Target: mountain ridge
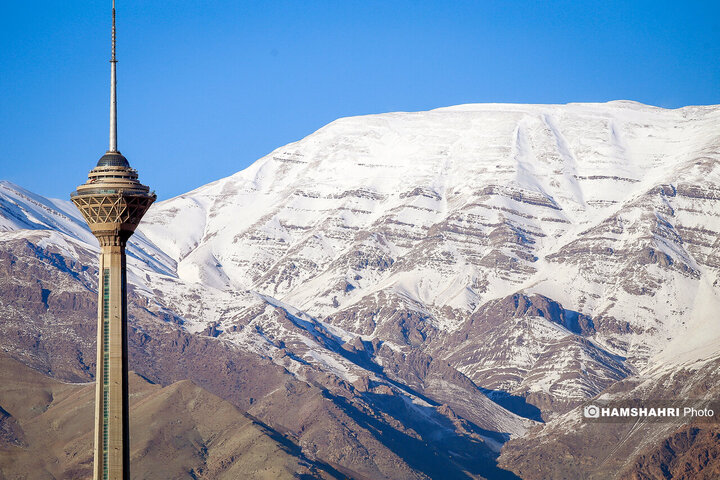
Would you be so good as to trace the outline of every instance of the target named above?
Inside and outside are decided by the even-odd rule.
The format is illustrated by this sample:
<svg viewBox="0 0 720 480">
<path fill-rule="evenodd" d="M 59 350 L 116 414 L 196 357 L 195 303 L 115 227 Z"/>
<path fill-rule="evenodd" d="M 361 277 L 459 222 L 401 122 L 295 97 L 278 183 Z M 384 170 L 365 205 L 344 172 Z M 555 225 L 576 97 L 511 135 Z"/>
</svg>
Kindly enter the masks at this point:
<svg viewBox="0 0 720 480">
<path fill-rule="evenodd" d="M 328 403 L 359 416 L 358 405 L 394 426 L 430 442 L 434 423 L 466 449 L 480 441 L 489 453 L 523 439 L 529 429 L 558 430 L 578 406 L 627 379 L 650 374 L 659 381 L 688 364 L 714 361 L 720 330 L 714 315 L 720 305 L 720 189 L 719 106 L 667 110 L 623 101 L 604 104 L 534 105 L 463 105 L 424 112 L 394 113 L 339 119 L 301 140 L 276 149 L 245 170 L 153 206 L 128 248 L 130 290 L 139 306 L 130 318 L 152 339 L 155 321 L 209 342 L 220 342 L 279 367 L 287 378 L 327 392 Z M 95 246 L 62 201 L 23 201 L 23 191 L 4 182 L 0 186 L 0 212 L 5 272 L 3 305 L 14 305 L 5 328 L 11 333 L 24 311 L 48 312 L 60 295 L 92 298 Z M 28 288 L 30 280 L 9 280 L 18 274 L 12 262 L 71 272 L 66 285 L 46 284 L 24 302 L 12 298 Z M 293 431 L 301 445 L 304 434 L 272 406 L 250 407 L 242 394 L 233 401 L 269 423 Z M 77 378 L 91 379 L 92 361 L 77 361 L 69 347 L 61 356 Z M 344 466 L 372 477 L 379 469 L 390 479 L 393 471 L 356 457 Z M 235 395 L 217 380 L 193 380 L 222 397 Z M 6 348 L 26 352 L 39 337 L 34 340 L 6 340 Z M 137 353 L 148 362 L 162 350 L 146 353 L 140 336 Z M 326 460 L 338 463 L 337 453 L 322 447 Z M 151 378 L 170 378 L 146 366 Z M 41 215 L 43 205 L 61 215 Z M 50 334 L 45 325 L 33 323 L 33 329 Z M 91 359 L 88 343 L 78 350 Z M 174 340 L 168 349 L 187 348 Z M 50 365 L 38 356 L 35 365 Z M 465 464 L 464 471 L 483 472 Z"/>
</svg>

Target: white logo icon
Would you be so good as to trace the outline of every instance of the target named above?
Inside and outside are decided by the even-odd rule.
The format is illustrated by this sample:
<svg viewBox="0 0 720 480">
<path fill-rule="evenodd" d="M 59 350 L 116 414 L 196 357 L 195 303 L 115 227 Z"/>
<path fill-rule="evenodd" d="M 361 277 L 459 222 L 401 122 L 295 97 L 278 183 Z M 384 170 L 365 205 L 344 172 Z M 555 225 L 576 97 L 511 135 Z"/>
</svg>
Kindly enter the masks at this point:
<svg viewBox="0 0 720 480">
<path fill-rule="evenodd" d="M 584 407 L 583 414 L 585 418 L 599 418 L 600 414 L 600 408 L 594 405 L 589 405 Z"/>
</svg>

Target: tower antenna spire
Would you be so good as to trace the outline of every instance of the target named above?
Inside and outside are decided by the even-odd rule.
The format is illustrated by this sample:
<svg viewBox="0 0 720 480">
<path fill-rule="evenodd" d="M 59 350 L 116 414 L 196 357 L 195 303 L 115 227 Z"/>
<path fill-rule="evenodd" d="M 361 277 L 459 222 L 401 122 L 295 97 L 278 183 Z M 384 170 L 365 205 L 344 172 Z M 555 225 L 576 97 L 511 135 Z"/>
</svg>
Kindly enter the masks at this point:
<svg viewBox="0 0 720 480">
<path fill-rule="evenodd" d="M 112 37 L 111 60 L 111 90 L 110 113 L 110 129 L 109 152 L 117 152 L 117 107 L 116 84 L 116 46 L 115 7 L 115 0 L 112 1 Z"/>
</svg>

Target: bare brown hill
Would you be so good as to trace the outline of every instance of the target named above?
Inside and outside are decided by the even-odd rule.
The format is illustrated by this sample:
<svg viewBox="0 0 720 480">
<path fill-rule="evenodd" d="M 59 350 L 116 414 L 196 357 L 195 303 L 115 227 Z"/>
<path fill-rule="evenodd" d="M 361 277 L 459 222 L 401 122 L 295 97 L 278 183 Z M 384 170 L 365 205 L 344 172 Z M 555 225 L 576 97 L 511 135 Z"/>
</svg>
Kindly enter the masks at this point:
<svg viewBox="0 0 720 480">
<path fill-rule="evenodd" d="M 182 478 L 195 479 L 231 479 L 336 478 L 340 476 L 330 468 L 304 459 L 298 447 L 227 402 L 186 380 L 164 387 L 151 383 L 132 373 L 130 383 L 132 479 Z M 94 399 L 94 383 L 74 384 L 63 383 L 39 373 L 0 353 L 0 479 L 82 479 L 92 477 L 92 423 Z"/>
</svg>

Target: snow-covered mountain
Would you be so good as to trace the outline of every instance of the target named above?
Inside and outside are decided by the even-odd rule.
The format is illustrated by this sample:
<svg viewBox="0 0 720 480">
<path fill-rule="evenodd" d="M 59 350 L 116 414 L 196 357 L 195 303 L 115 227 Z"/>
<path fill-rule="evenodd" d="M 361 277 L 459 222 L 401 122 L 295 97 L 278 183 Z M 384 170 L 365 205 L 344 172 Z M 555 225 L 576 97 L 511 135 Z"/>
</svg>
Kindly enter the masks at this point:
<svg viewBox="0 0 720 480">
<path fill-rule="evenodd" d="M 720 106 L 668 110 L 622 101 L 603 104 L 535 105 L 466 105 L 414 113 L 393 113 L 340 119 L 299 141 L 277 149 L 239 173 L 153 206 L 130 243 L 128 277 L 143 314 L 272 362 L 293 379 L 338 391 L 393 424 L 392 417 L 425 441 L 454 438 L 467 446 L 479 440 L 492 452 L 510 438 L 520 438 L 542 418 L 559 429 L 567 411 L 618 383 L 649 375 L 659 380 L 679 369 L 714 361 L 720 356 Z M 4 181 L 0 186 L 0 250 L 16 258 L 33 255 L 74 273 L 63 292 L 93 289 L 95 270 L 70 265 L 93 266 L 98 246 L 70 202 L 46 199 Z M 306 449 L 312 442 L 268 405 L 244 398 L 236 401 L 253 414 L 293 432 Z M 326 451 L 324 458 L 357 472 L 393 476 L 387 468 Z M 48 307 L 57 287 L 43 287 L 37 297 Z M 24 282 L 6 278 L 0 289 L 17 291 Z M 408 471 L 434 476 L 403 457 Z M 384 403 L 387 395 L 402 400 L 402 408 Z M 28 355 L 25 363 L 48 366 L 42 361 Z"/>
<path fill-rule="evenodd" d="M 695 330 L 704 332 L 696 341 L 712 344 L 720 333 L 717 319 L 720 279 L 720 173 L 717 168 L 720 112 L 716 107 L 691 107 L 670 111 L 629 102 L 557 106 L 511 105 L 468 105 L 417 113 L 398 113 L 339 119 L 299 142 L 278 149 L 242 172 L 156 206 L 139 230 L 176 261 L 179 278 L 225 290 L 252 290 L 274 298 L 365 339 L 379 337 L 398 346 L 428 344 L 426 336 L 451 338 L 486 306 L 516 293 L 544 296 L 557 304 L 566 324 L 548 316 L 533 316 L 532 324 L 516 327 L 527 342 L 508 351 L 506 362 L 488 364 L 483 354 L 475 361 L 457 358 L 455 366 L 487 388 L 549 392 L 562 372 L 553 366 L 543 374 L 530 370 L 550 347 L 568 337 L 591 341 L 563 349 L 576 372 L 599 355 L 609 356 L 593 369 L 613 372 L 596 386 L 567 387 L 567 395 L 586 397 L 629 370 L 642 368 L 675 339 L 686 345 Z M 453 359 L 458 345 L 441 343 L 434 352 Z M 412 319 L 393 322 L 391 312 L 403 312 Z M 502 327 L 499 337 L 509 337 L 511 328 Z M 521 373 L 500 377 L 503 368 Z"/>
</svg>

